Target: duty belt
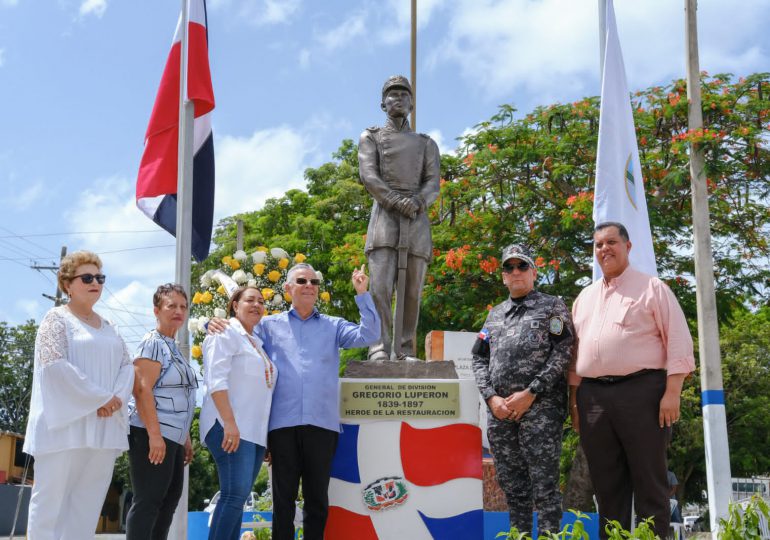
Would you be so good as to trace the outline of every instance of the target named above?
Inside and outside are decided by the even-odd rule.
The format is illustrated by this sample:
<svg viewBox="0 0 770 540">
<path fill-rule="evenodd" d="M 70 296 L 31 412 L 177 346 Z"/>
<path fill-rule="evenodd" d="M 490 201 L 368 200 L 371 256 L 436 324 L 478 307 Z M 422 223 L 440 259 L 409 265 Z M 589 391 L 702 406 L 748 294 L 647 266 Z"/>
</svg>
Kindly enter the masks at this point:
<svg viewBox="0 0 770 540">
<path fill-rule="evenodd" d="M 611 375 L 596 377 L 582 377 L 583 381 L 600 383 L 601 384 L 611 384 L 625 381 L 644 375 L 652 373 L 665 372 L 665 369 L 644 369 L 625 375 Z"/>
</svg>

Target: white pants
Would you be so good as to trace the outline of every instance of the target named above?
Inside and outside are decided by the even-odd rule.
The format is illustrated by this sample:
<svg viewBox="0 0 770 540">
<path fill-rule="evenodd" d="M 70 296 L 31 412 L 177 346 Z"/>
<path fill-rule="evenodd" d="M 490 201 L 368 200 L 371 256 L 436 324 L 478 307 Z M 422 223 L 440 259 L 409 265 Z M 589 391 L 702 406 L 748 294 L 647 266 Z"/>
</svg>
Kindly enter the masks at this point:
<svg viewBox="0 0 770 540">
<path fill-rule="evenodd" d="M 81 448 L 39 455 L 35 459 L 35 477 L 29 506 L 27 535 L 29 540 L 92 540 L 111 479 L 117 451 L 113 449 L 99 449 Z"/>
</svg>

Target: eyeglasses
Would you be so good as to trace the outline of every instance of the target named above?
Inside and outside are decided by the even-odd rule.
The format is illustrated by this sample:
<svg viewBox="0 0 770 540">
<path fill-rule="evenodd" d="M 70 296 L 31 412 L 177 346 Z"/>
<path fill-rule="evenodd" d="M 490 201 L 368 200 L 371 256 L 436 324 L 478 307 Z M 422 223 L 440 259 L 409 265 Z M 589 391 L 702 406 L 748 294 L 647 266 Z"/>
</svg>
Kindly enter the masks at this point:
<svg viewBox="0 0 770 540">
<path fill-rule="evenodd" d="M 84 273 L 84 274 L 73 276 L 72 280 L 79 278 L 85 284 L 91 284 L 96 278 L 97 283 L 101 285 L 105 283 L 106 279 L 106 275 L 102 274 L 98 274 Z"/>
<path fill-rule="evenodd" d="M 524 261 L 522 261 L 517 264 L 506 264 L 508 263 L 502 265 L 502 271 L 505 273 L 512 273 L 516 269 L 523 272 L 530 268 L 530 264 Z"/>
<path fill-rule="evenodd" d="M 315 286 L 319 286 L 321 282 L 320 279 L 315 278 L 307 280 L 309 279 L 306 278 L 300 277 L 295 279 L 295 283 L 299 285 L 306 285 L 309 281 L 311 285 Z"/>
</svg>

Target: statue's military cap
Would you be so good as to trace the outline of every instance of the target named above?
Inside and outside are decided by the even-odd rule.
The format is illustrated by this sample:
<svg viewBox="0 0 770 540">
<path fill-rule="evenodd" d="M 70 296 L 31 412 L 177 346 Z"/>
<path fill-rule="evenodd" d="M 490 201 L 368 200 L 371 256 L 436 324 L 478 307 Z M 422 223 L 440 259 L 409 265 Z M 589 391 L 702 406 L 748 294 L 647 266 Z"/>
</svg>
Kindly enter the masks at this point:
<svg viewBox="0 0 770 540">
<path fill-rule="evenodd" d="M 382 89 L 382 99 L 384 100 L 386 95 L 389 90 L 396 87 L 406 89 L 413 97 L 413 92 L 410 84 L 408 80 L 405 76 L 399 75 L 388 77 L 388 79 L 385 82 Z"/>
</svg>

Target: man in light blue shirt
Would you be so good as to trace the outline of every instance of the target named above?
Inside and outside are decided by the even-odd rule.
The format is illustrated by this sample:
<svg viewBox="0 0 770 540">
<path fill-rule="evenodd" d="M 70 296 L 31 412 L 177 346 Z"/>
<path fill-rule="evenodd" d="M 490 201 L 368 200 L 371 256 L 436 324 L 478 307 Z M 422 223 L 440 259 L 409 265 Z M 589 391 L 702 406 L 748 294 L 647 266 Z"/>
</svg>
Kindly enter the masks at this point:
<svg viewBox="0 0 770 540">
<path fill-rule="evenodd" d="M 295 503 L 301 478 L 304 498 L 304 539 L 309 540 L 322 540 L 328 512 L 328 488 L 332 462 L 340 429 L 338 372 L 340 348 L 366 347 L 380 338 L 380 320 L 368 290 L 369 279 L 362 268 L 354 270 L 352 278 L 361 319 L 360 324 L 321 314 L 314 308 L 319 294 L 320 281 L 316 272 L 310 265 L 302 263 L 294 266 L 288 273 L 285 289 L 291 296 L 292 306 L 289 311 L 263 319 L 257 330 L 263 340 L 264 349 L 278 368 L 279 375 L 273 397 L 268 436 L 268 449 L 272 458 L 273 474 L 273 540 L 294 540 Z"/>
</svg>

